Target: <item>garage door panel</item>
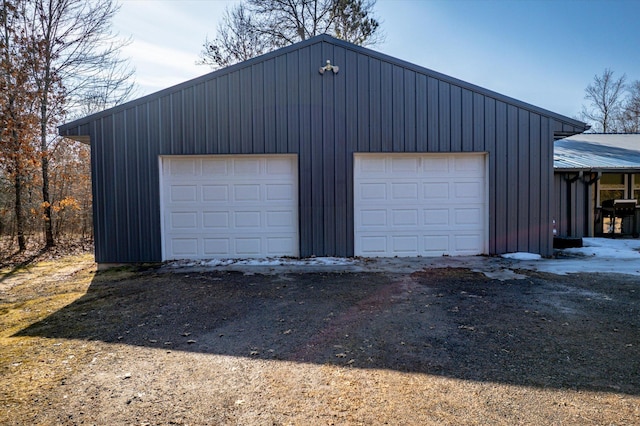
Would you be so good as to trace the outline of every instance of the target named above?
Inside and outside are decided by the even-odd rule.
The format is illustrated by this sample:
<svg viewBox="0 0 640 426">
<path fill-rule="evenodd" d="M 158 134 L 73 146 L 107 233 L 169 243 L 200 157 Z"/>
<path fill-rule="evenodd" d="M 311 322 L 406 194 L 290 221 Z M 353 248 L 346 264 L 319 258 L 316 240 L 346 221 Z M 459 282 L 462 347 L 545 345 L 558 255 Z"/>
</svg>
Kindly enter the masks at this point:
<svg viewBox="0 0 640 426">
<path fill-rule="evenodd" d="M 212 156 L 162 157 L 162 177 L 163 255 L 165 259 L 191 259 L 260 257 L 272 255 L 298 256 L 299 250 L 298 217 L 298 185 L 296 156 L 290 155 L 248 156 Z"/>
<path fill-rule="evenodd" d="M 455 198 L 460 199 L 460 198 L 476 200 L 482 202 L 481 195 L 483 194 L 482 187 L 482 182 L 458 182 L 454 183 Z"/>
<path fill-rule="evenodd" d="M 170 216 L 170 226 L 174 228 L 183 229 L 196 229 L 198 226 L 198 216 L 197 212 L 173 212 Z"/>
<path fill-rule="evenodd" d="M 294 246 L 297 242 L 293 238 L 289 238 L 276 237 L 272 238 L 267 238 L 267 256 L 281 256 L 286 255 L 294 250 Z"/>
<path fill-rule="evenodd" d="M 423 192 L 423 198 L 426 200 L 439 200 L 446 199 L 450 198 L 450 190 L 448 182 L 422 182 Z"/>
<path fill-rule="evenodd" d="M 184 159 L 186 160 L 178 160 L 171 163 L 169 168 L 171 176 L 175 176 L 190 177 L 196 176 L 199 172 L 198 164 L 192 161 Z"/>
<path fill-rule="evenodd" d="M 362 201 L 381 200 L 386 200 L 387 195 L 386 184 L 384 183 L 364 183 L 358 186 L 359 190 L 360 198 Z"/>
<path fill-rule="evenodd" d="M 233 167 L 233 173 L 234 177 L 239 178 L 250 178 L 254 179 L 258 176 L 260 176 L 260 159 L 235 159 L 232 161 Z"/>
<path fill-rule="evenodd" d="M 422 225 L 426 227 L 431 226 L 448 226 L 450 221 L 450 209 L 423 209 L 423 221 Z"/>
<path fill-rule="evenodd" d="M 486 158 L 484 154 L 356 154 L 354 165 L 354 220 L 355 254 L 365 256 L 430 256 L 479 254 L 486 253 L 488 218 L 487 214 L 485 166 Z"/>
<path fill-rule="evenodd" d="M 225 177 L 229 175 L 230 169 L 228 161 L 220 159 L 202 159 L 202 173 L 204 176 L 217 177 Z"/>
<path fill-rule="evenodd" d="M 260 211 L 235 211 L 234 214 L 234 226 L 238 228 L 254 228 L 258 230 L 262 228 L 261 213 Z"/>
<path fill-rule="evenodd" d="M 482 210 L 479 206 L 478 208 L 457 208 L 453 209 L 454 225 L 459 226 L 473 225 L 479 229 L 481 229 L 483 225 L 482 221 L 483 217 Z"/>
<path fill-rule="evenodd" d="M 196 255 L 198 252 L 198 238 L 172 238 L 170 241 L 171 248 L 173 252 L 179 255 L 188 255 L 186 256 Z"/>
<path fill-rule="evenodd" d="M 288 210 L 284 211 L 266 211 L 266 227 L 269 228 L 279 227 L 286 228 L 290 228 L 291 224 L 294 220 L 294 212 Z"/>
<path fill-rule="evenodd" d="M 229 201 L 229 195 L 230 191 L 229 189 L 229 185 L 202 185 L 202 202 L 225 202 Z"/>
<path fill-rule="evenodd" d="M 220 256 L 227 256 L 231 251 L 231 238 L 204 238 L 203 241 L 204 245 L 203 250 L 203 254 L 207 256 L 213 257 Z"/>
<path fill-rule="evenodd" d="M 194 202 L 198 200 L 197 193 L 197 186 L 193 185 L 172 185 L 170 189 L 170 201 L 175 203 L 188 202 Z"/>
<path fill-rule="evenodd" d="M 241 238 L 235 238 L 235 254 L 242 256 L 260 256 L 263 252 L 261 245 L 261 238 Z"/>
<path fill-rule="evenodd" d="M 225 229 L 229 228 L 230 224 L 230 215 L 228 211 L 215 211 L 217 212 L 203 211 L 203 228 L 216 228 Z"/>
<path fill-rule="evenodd" d="M 467 254 L 478 254 L 474 252 L 478 249 L 477 248 L 482 242 L 483 237 L 478 233 L 474 234 L 467 234 L 455 235 L 454 239 L 455 245 L 455 249 L 458 253 Z"/>
<path fill-rule="evenodd" d="M 392 183 L 391 188 L 392 200 L 418 200 L 418 184 L 411 182 L 399 182 L 397 183 Z"/>
<path fill-rule="evenodd" d="M 259 202 L 260 200 L 261 188 L 259 184 L 238 184 L 233 186 L 233 202 Z"/>
<path fill-rule="evenodd" d="M 357 255 L 377 257 L 378 256 L 383 256 L 389 252 L 387 245 L 387 236 L 368 236 L 364 235 L 359 239 L 355 241 L 356 246 L 355 249 Z"/>
<path fill-rule="evenodd" d="M 392 227 L 403 227 L 410 226 L 415 228 L 418 224 L 419 211 L 416 209 L 401 209 L 397 210 L 392 210 Z"/>
<path fill-rule="evenodd" d="M 290 184 L 267 184 L 265 190 L 266 188 L 266 196 L 265 201 L 274 201 L 278 202 L 283 201 L 292 201 L 295 197 L 294 186 Z"/>
<path fill-rule="evenodd" d="M 414 235 L 398 235 L 391 237 L 391 244 L 394 255 L 401 256 L 415 256 L 419 253 L 418 246 L 418 236 Z"/>
<path fill-rule="evenodd" d="M 391 158 L 391 164 L 390 171 L 393 175 L 397 176 L 401 176 L 406 173 L 406 174 L 413 175 L 419 171 L 420 167 L 420 158 L 402 157 L 400 158 Z"/>
<path fill-rule="evenodd" d="M 361 225 L 364 227 L 387 227 L 387 210 L 361 210 Z"/>
<path fill-rule="evenodd" d="M 424 247 L 426 252 L 433 253 L 437 255 L 441 255 L 449 250 L 449 235 L 443 234 L 434 233 L 429 235 L 423 235 L 423 241 Z"/>
</svg>

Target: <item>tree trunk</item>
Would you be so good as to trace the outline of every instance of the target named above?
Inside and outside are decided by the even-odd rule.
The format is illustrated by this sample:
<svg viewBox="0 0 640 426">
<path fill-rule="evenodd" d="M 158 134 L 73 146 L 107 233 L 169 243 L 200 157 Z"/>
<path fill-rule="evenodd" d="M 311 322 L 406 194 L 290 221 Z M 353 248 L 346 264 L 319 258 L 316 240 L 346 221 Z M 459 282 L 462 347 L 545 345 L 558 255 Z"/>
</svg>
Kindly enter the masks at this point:
<svg viewBox="0 0 640 426">
<path fill-rule="evenodd" d="M 55 243 L 53 236 L 53 231 L 52 210 L 50 202 L 49 189 L 48 157 L 48 152 L 46 149 L 46 137 L 42 147 L 42 158 L 41 162 L 42 166 L 42 190 L 44 210 L 44 219 L 46 248 L 54 247 Z"/>
<path fill-rule="evenodd" d="M 47 132 L 48 96 L 48 92 L 50 85 L 50 78 L 48 70 L 45 76 L 45 84 L 42 96 L 42 100 L 40 110 L 41 115 L 40 119 L 41 131 L 41 154 L 42 184 L 42 191 L 44 211 L 44 220 L 46 248 L 52 248 L 55 244 L 53 230 L 52 212 L 49 188 L 49 155 L 47 143 Z"/>
<path fill-rule="evenodd" d="M 19 251 L 22 252 L 26 250 L 26 243 L 24 229 L 24 218 L 22 208 L 22 177 L 19 165 L 17 165 L 15 179 L 14 183 L 15 197 L 15 211 L 17 234 L 18 243 Z"/>
</svg>

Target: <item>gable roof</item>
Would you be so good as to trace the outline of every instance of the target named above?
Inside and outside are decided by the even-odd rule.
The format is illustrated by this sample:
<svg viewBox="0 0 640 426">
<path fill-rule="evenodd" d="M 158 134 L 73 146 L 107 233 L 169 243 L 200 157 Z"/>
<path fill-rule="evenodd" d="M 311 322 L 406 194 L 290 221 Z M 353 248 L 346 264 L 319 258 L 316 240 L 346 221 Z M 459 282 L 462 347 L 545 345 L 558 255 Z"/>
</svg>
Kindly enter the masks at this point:
<svg viewBox="0 0 640 426">
<path fill-rule="evenodd" d="M 320 43 L 326 43 L 377 59 L 427 76 L 508 104 L 553 119 L 553 130 L 556 139 L 580 133 L 589 129 L 588 125 L 579 121 L 475 85 L 376 51 L 369 49 L 323 34 L 251 59 L 204 75 L 160 91 L 62 125 L 58 127 L 59 134 L 89 144 L 89 123 L 109 115 L 147 103 L 219 77 L 262 62 Z"/>
<path fill-rule="evenodd" d="M 554 169 L 570 171 L 586 170 L 593 171 L 640 171 L 640 134 L 580 134 L 556 141 L 554 145 Z"/>
</svg>

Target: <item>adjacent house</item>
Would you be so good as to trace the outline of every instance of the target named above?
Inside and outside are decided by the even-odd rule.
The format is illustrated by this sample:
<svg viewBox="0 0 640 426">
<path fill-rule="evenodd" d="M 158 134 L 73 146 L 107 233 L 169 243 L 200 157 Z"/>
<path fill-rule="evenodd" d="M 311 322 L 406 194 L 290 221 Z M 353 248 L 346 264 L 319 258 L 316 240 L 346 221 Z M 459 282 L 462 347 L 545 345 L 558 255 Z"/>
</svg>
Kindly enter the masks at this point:
<svg viewBox="0 0 640 426">
<path fill-rule="evenodd" d="M 552 254 L 553 140 L 586 131 L 584 123 L 368 49 L 323 35 L 229 67 L 59 127 L 59 134 L 91 145 L 96 259 L 99 263 L 144 262 L 186 258 L 192 259 L 282 256 L 428 256 L 494 254 L 521 251 Z"/>
<path fill-rule="evenodd" d="M 556 141 L 554 156 L 554 184 L 556 197 L 554 214 L 558 236 L 565 237 L 621 236 L 627 235 L 636 236 L 640 233 L 640 221 L 638 205 L 640 201 L 640 134 L 580 134 Z"/>
</svg>

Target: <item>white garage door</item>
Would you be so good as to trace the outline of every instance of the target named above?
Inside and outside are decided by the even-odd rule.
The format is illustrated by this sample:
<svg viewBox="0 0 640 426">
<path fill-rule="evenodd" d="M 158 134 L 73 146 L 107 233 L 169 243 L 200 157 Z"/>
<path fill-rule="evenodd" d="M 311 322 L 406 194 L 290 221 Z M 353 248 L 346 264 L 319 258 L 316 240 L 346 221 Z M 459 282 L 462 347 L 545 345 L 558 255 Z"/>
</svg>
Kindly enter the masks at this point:
<svg viewBox="0 0 640 426">
<path fill-rule="evenodd" d="M 275 256 L 299 256 L 298 221 L 297 157 L 293 155 L 273 155 L 263 156 L 244 155 L 240 156 L 166 156 L 161 158 L 161 204 L 163 232 L 163 256 L 164 260 L 179 259 L 252 258 Z"/>
<path fill-rule="evenodd" d="M 355 255 L 368 257 L 470 255 L 487 253 L 488 225 L 486 168 L 486 155 L 480 154 L 357 154 L 355 158 L 354 189 Z"/>
</svg>

